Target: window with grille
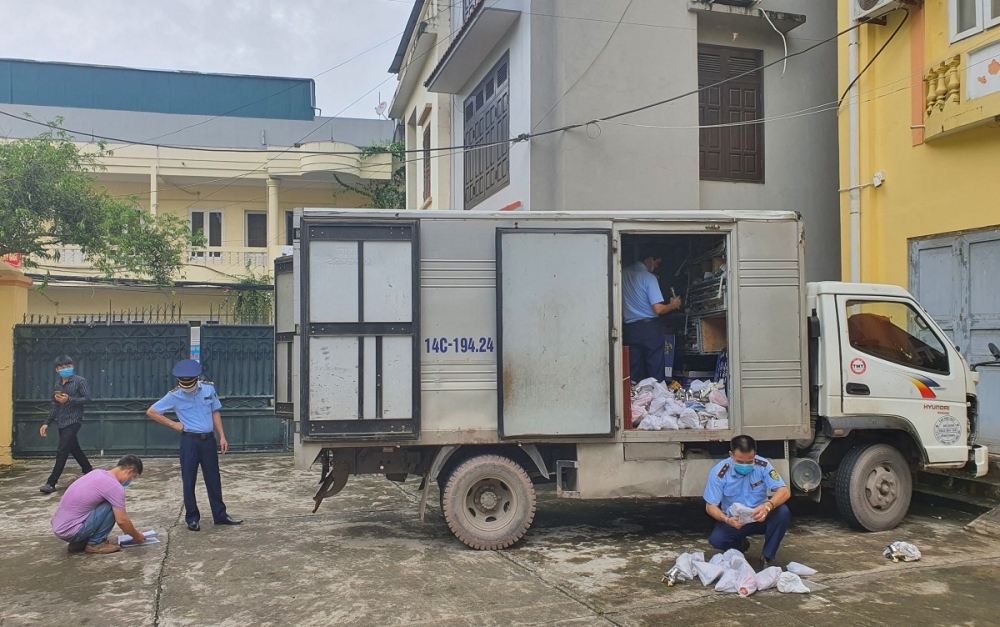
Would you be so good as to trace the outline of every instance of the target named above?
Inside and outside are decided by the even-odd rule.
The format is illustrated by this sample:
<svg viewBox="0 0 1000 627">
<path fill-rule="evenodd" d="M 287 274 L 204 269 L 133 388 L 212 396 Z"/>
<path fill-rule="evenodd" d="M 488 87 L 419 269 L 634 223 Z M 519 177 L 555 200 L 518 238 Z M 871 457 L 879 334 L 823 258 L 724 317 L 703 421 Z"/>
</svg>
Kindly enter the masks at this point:
<svg viewBox="0 0 1000 627">
<path fill-rule="evenodd" d="M 422 143 L 423 165 L 423 199 L 425 201 L 431 197 L 431 130 L 428 119 L 428 125 L 424 127 Z"/>
<path fill-rule="evenodd" d="M 468 19 L 472 13 L 476 10 L 478 6 L 483 0 L 463 0 L 463 21 Z"/>
<path fill-rule="evenodd" d="M 763 64 L 763 51 L 699 44 L 698 55 L 699 88 L 727 81 L 699 92 L 699 124 L 719 127 L 700 129 L 700 176 L 701 180 L 764 182 L 764 124 L 746 124 L 764 118 L 762 72 L 753 70 Z"/>
<path fill-rule="evenodd" d="M 509 51 L 498 62 L 464 102 L 464 143 L 466 147 L 464 154 L 464 209 L 471 209 L 510 183 L 509 158 Z"/>
</svg>

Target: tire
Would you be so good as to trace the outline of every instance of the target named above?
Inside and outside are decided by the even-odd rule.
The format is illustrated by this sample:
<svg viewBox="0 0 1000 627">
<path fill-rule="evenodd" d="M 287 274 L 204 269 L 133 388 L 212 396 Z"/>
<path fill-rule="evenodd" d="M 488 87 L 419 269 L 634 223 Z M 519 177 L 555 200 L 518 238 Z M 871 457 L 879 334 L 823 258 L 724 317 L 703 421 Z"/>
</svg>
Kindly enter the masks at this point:
<svg viewBox="0 0 1000 627">
<path fill-rule="evenodd" d="M 889 444 L 867 444 L 851 449 L 841 462 L 836 474 L 835 493 L 839 511 L 852 527 L 874 532 L 894 529 L 905 517 L 911 501 L 913 480 L 908 463 L 899 450 Z"/>
<path fill-rule="evenodd" d="M 532 523 L 536 509 L 536 495 L 531 479 L 521 466 L 508 458 L 497 455 L 482 455 L 466 460 L 453 470 L 445 485 L 442 501 L 444 517 L 450 529 L 459 540 L 471 548 L 479 550 L 497 550 L 512 546 L 522 538 Z"/>
</svg>

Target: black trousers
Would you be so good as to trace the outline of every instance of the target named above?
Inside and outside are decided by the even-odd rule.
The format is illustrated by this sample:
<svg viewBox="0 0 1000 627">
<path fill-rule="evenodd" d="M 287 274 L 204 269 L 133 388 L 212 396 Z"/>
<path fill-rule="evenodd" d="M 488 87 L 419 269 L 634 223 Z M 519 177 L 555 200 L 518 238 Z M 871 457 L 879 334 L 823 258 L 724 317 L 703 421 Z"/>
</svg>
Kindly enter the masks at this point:
<svg viewBox="0 0 1000 627">
<path fill-rule="evenodd" d="M 214 436 L 202 439 L 182 435 L 180 446 L 180 461 L 185 511 L 185 519 L 188 524 L 200 521 L 200 512 L 197 505 L 195 493 L 198 468 L 200 465 L 207 492 L 214 522 L 218 523 L 227 518 L 226 506 L 223 501 L 218 459 L 217 442 Z"/>
<path fill-rule="evenodd" d="M 47 482 L 48 485 L 55 486 L 59 479 L 69 457 L 71 454 L 80 466 L 84 474 L 90 472 L 93 468 L 78 442 L 78 433 L 82 425 L 80 422 L 59 429 L 59 441 L 57 449 L 56 461 L 52 472 Z"/>
<path fill-rule="evenodd" d="M 633 382 L 638 382 L 651 377 L 662 383 L 665 379 L 665 335 L 663 327 L 657 318 L 624 324 L 623 342 L 629 347 L 629 355 L 630 377 Z"/>
</svg>

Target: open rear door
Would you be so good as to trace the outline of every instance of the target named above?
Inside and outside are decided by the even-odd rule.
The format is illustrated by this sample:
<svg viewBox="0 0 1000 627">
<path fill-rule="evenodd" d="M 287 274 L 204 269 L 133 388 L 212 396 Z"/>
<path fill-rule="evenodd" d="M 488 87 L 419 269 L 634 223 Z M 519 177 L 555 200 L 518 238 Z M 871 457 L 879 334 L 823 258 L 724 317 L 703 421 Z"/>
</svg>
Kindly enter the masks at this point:
<svg viewBox="0 0 1000 627">
<path fill-rule="evenodd" d="M 294 395 L 296 376 L 298 368 L 294 358 L 295 352 L 297 319 L 294 270 L 294 259 L 291 255 L 276 259 L 274 264 L 275 306 L 274 318 L 275 324 L 275 412 L 278 417 L 289 420 L 294 419 Z"/>
<path fill-rule="evenodd" d="M 614 420 L 614 397 L 612 347 L 612 234 L 609 230 L 499 229 L 497 235 L 498 416 L 500 437 L 612 435 Z"/>
<path fill-rule="evenodd" d="M 301 260 L 303 267 L 301 370 L 303 382 L 301 415 L 303 439 L 315 440 L 409 439 L 418 437 L 420 410 L 418 341 L 419 295 L 418 272 L 419 264 L 417 222 L 395 221 L 391 223 L 330 223 L 304 222 L 301 231 Z"/>
</svg>

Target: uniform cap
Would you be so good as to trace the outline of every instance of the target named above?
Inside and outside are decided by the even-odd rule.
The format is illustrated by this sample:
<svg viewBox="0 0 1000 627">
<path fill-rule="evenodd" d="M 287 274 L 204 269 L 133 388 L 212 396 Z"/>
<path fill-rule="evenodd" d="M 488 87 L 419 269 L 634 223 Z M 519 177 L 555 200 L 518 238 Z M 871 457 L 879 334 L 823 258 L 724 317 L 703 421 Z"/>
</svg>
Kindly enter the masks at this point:
<svg viewBox="0 0 1000 627">
<path fill-rule="evenodd" d="M 182 379 L 189 379 L 201 376 L 202 370 L 201 364 L 198 361 L 190 359 L 179 361 L 172 370 L 172 374 L 175 378 Z"/>
</svg>

